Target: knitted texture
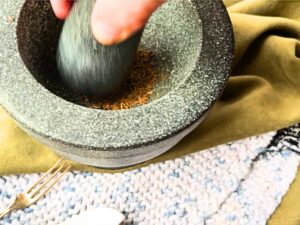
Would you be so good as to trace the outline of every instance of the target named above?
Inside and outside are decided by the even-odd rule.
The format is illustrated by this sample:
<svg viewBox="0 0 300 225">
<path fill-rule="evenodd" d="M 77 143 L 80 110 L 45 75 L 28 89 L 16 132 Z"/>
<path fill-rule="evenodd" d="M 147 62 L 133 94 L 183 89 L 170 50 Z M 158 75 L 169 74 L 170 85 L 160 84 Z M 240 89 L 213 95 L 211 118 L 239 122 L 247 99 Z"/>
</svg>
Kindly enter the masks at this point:
<svg viewBox="0 0 300 225">
<path fill-rule="evenodd" d="M 28 208 L 16 211 L 5 217 L 0 223 L 6 225 L 26 224 L 31 225 L 59 224 L 69 218 L 86 210 L 98 207 L 102 205 L 114 208 L 124 213 L 126 217 L 127 224 L 155 225 L 159 224 L 172 225 L 215 224 L 260 225 L 265 224 L 280 202 L 294 178 L 300 161 L 299 146 L 300 126 L 297 125 L 277 132 L 273 132 L 223 145 L 165 162 L 150 165 L 146 167 L 127 172 L 115 174 L 103 174 L 74 171 L 66 174 L 59 184 L 57 184 L 47 196 Z M 0 178 L 0 209 L 4 208 L 13 201 L 14 197 L 27 186 L 38 178 L 41 174 L 26 174 L 17 176 L 5 176 Z"/>
</svg>

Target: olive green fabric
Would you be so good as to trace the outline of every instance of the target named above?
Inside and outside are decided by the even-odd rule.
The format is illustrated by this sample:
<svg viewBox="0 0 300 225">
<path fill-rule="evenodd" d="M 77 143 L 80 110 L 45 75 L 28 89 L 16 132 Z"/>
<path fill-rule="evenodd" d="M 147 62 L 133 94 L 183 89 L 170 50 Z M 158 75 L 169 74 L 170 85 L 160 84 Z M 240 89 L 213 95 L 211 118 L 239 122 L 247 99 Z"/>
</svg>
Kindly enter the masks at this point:
<svg viewBox="0 0 300 225">
<path fill-rule="evenodd" d="M 259 0 L 235 1 L 225 1 L 233 24 L 236 41 L 235 59 L 232 75 L 222 96 L 212 109 L 207 119 L 193 132 L 170 151 L 148 162 L 121 170 L 103 170 L 73 163 L 73 168 L 92 171 L 109 172 L 117 172 L 139 167 L 155 162 L 171 159 L 219 144 L 274 130 L 288 126 L 300 121 L 300 0 L 293 1 Z M 22 173 L 38 172 L 45 171 L 59 158 L 55 153 L 24 133 L 6 113 L 3 109 L 0 109 L 0 175 Z M 298 188 L 293 188 L 284 200 L 282 205 L 278 210 L 279 214 L 270 220 L 270 225 L 283 224 L 276 222 L 276 218 L 282 220 L 285 215 L 293 215 L 285 212 L 293 202 L 298 202 L 298 207 L 292 207 L 295 211 L 294 217 L 298 217 L 296 210 L 300 211 L 300 196 L 299 189 L 300 173 L 294 183 Z M 284 224 L 297 225 L 300 221 L 295 219 Z"/>
</svg>

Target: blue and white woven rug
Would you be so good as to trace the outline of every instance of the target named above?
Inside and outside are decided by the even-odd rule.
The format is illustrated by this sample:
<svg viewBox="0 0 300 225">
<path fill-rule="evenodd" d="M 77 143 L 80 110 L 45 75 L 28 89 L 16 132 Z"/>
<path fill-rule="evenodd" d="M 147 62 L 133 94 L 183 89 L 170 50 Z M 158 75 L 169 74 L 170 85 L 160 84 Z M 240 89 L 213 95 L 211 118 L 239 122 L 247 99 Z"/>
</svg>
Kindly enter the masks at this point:
<svg viewBox="0 0 300 225">
<path fill-rule="evenodd" d="M 43 199 L 26 209 L 16 211 L 2 220 L 0 224 L 7 225 L 40 225 L 51 224 L 56 225 L 75 215 L 87 210 L 103 205 L 114 208 L 124 213 L 128 219 L 126 224 L 153 225 L 163 224 L 168 225 L 202 225 L 231 224 L 244 225 L 259 225 L 266 224 L 267 220 L 280 203 L 283 196 L 288 190 L 290 185 L 294 178 L 300 161 L 300 124 L 292 127 L 250 138 L 219 146 L 177 159 L 151 165 L 144 168 L 118 174 L 106 174 L 88 173 L 76 171 L 68 173 L 60 183 Z M 27 174 L 25 175 L 0 177 L 0 210 L 6 207 L 20 191 L 38 178 L 41 174 Z"/>
</svg>

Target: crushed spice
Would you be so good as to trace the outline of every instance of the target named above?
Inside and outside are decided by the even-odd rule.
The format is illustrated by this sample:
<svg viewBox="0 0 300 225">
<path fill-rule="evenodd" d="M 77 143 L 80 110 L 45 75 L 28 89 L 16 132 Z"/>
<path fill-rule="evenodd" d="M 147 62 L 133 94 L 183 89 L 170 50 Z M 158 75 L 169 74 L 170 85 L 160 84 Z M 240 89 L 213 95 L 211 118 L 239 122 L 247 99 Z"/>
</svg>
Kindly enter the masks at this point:
<svg viewBox="0 0 300 225">
<path fill-rule="evenodd" d="M 108 98 L 102 99 L 91 98 L 84 96 L 80 96 L 79 103 L 85 106 L 96 109 L 110 110 L 114 110 L 127 109 L 145 104 L 147 103 L 153 91 L 154 87 L 158 80 L 158 76 L 154 69 L 154 65 L 152 61 L 154 55 L 152 51 L 140 50 L 137 53 L 136 59 L 133 67 L 129 75 L 128 79 L 121 88 L 119 92 L 112 96 Z"/>
<path fill-rule="evenodd" d="M 14 17 L 9 15 L 8 17 L 7 15 L 7 21 L 10 23 L 14 22 Z"/>
</svg>

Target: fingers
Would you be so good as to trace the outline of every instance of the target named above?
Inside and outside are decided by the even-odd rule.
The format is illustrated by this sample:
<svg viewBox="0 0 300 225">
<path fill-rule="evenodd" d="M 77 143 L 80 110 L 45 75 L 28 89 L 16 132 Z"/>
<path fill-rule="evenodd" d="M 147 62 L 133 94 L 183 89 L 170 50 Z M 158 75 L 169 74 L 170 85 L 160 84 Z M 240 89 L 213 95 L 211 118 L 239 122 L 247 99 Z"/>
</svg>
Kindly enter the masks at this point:
<svg viewBox="0 0 300 225">
<path fill-rule="evenodd" d="M 125 40 L 138 31 L 143 28 L 151 14 L 162 4 L 164 3 L 164 0 L 97 0 L 92 15 L 91 20 L 92 30 L 95 37 L 101 44 L 108 45 L 116 44 L 121 42 Z"/>
<path fill-rule="evenodd" d="M 63 20 L 64 19 L 67 17 L 70 11 L 71 7 L 73 3 L 73 1 L 71 0 L 50 0 L 53 10 L 55 14 L 58 18 Z"/>
</svg>

